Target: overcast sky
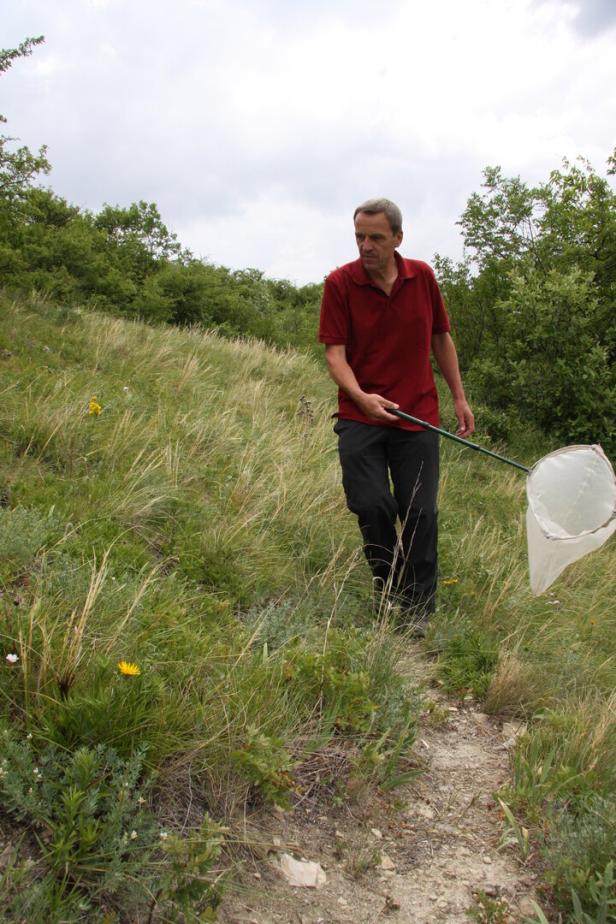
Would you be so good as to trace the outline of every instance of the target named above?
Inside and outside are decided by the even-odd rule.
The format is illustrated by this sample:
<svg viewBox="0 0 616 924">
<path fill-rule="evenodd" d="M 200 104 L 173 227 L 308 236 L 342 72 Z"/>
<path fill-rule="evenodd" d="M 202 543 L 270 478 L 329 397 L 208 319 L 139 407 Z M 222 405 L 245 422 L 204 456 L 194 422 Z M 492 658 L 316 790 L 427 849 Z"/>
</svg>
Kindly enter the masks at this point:
<svg viewBox="0 0 616 924">
<path fill-rule="evenodd" d="M 381 194 L 398 201 L 406 218 L 402 253 L 430 261 L 435 251 L 459 259 L 463 248 L 456 223 L 469 195 L 480 188 L 482 168 L 494 164 L 531 182 L 542 180 L 566 157 L 586 156 L 601 173 L 616 142 L 616 0 L 191 0 L 0 0 L 0 47 L 11 48 L 28 36 L 45 35 L 46 43 L 0 78 L 0 110 L 9 120 L 4 130 L 32 148 L 46 143 L 53 170 L 46 183 L 71 202 L 96 211 L 104 203 L 127 205 L 140 199 L 156 202 L 166 223 L 197 256 L 235 268 L 251 266 L 298 283 L 320 281 L 328 270 L 355 257 L 351 217 L 356 203 Z"/>
</svg>

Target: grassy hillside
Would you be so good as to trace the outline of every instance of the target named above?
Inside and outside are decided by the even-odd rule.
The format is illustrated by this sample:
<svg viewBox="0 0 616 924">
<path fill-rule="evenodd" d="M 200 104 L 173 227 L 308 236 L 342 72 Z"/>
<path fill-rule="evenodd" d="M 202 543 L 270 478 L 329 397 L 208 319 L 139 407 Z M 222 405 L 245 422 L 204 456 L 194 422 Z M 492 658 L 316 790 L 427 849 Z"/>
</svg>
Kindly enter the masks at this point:
<svg viewBox="0 0 616 924">
<path fill-rule="evenodd" d="M 309 784 L 317 760 L 323 789 L 342 798 L 349 777 L 392 788 L 413 771 L 412 750 L 419 697 L 400 667 L 408 646 L 373 599 L 353 517 L 344 508 L 331 423 L 335 389 L 312 358 L 196 331 L 162 329 L 57 307 L 36 299 L 21 303 L 0 302 L 0 735 L 1 829 L 12 844 L 0 875 L 9 920 L 87 921 L 196 919 L 215 910 L 243 810 L 269 802 L 288 803 Z M 441 593 L 439 614 L 425 647 L 437 656 L 446 688 L 483 698 L 489 711 L 526 718 L 529 730 L 516 752 L 504 819 L 523 852 L 547 863 L 546 881 L 563 908 L 598 915 L 612 893 L 609 878 L 616 829 L 614 684 L 616 544 L 575 565 L 542 599 L 529 596 L 525 556 L 523 475 L 445 443 L 441 511 Z M 546 449 L 527 434 L 509 453 L 529 463 Z M 327 762 L 332 743 L 344 766 Z"/>
</svg>

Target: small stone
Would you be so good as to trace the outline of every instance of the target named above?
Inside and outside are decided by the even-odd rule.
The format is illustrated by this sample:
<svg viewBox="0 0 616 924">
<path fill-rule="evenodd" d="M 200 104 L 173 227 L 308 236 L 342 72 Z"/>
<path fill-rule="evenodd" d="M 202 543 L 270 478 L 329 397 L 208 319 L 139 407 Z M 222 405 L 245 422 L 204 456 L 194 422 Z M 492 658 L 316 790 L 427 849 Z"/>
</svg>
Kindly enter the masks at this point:
<svg viewBox="0 0 616 924">
<path fill-rule="evenodd" d="M 335 830 L 334 834 L 335 838 L 339 839 L 343 839 L 344 837 L 344 833 L 339 830 Z"/>
<path fill-rule="evenodd" d="M 272 839 L 273 846 L 278 848 L 282 846 L 282 842 L 279 836 L 274 836 Z"/>
<path fill-rule="evenodd" d="M 520 914 L 526 917 L 535 916 L 536 914 L 536 906 L 529 896 L 524 896 L 519 899 L 517 904 Z"/>
<path fill-rule="evenodd" d="M 414 808 L 414 812 L 424 818 L 430 820 L 434 819 L 436 814 L 434 810 L 428 805 L 424 803 L 418 803 Z"/>
<path fill-rule="evenodd" d="M 370 829 L 373 836 L 378 839 L 382 839 L 383 838 L 383 834 L 382 833 L 379 829 L 373 828 L 371 829 Z"/>
<path fill-rule="evenodd" d="M 343 907 L 347 907 L 348 905 L 348 901 L 342 896 L 338 898 L 338 904 L 342 906 Z"/>
<path fill-rule="evenodd" d="M 515 740 L 527 732 L 527 723 L 514 721 L 504 722 L 502 729 L 502 735 L 507 741 L 511 739 Z"/>
<path fill-rule="evenodd" d="M 391 859 L 387 854 L 383 853 L 381 856 L 381 860 L 379 866 L 380 869 L 386 871 L 390 871 L 395 869 L 395 865 Z"/>
<path fill-rule="evenodd" d="M 290 855 L 284 852 L 281 856 L 277 867 L 284 875 L 290 885 L 299 887 L 318 888 L 327 882 L 327 876 L 319 863 L 308 861 L 300 861 L 296 860 Z"/>
<path fill-rule="evenodd" d="M 492 858 L 486 855 L 482 858 L 484 864 L 488 865 L 492 864 Z"/>
</svg>

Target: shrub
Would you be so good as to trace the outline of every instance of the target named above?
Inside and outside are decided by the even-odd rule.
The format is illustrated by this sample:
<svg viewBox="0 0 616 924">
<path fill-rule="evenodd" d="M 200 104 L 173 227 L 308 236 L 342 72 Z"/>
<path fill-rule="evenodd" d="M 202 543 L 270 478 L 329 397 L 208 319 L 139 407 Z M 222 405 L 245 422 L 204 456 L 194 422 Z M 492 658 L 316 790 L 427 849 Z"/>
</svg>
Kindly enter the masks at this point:
<svg viewBox="0 0 616 924">
<path fill-rule="evenodd" d="M 21 741 L 5 727 L 1 736 L 0 787 L 4 808 L 13 817 L 32 826 L 38 845 L 38 859 L 24 861 L 9 887 L 5 911 L 16 918 L 25 915 L 30 920 L 73 921 L 102 919 L 105 913 L 135 914 L 141 909 L 166 906 L 171 912 L 191 908 L 192 920 L 197 920 L 196 910 L 214 906 L 219 901 L 214 879 L 208 875 L 220 849 L 220 831 L 206 819 L 201 831 L 184 844 L 164 831 L 145 807 L 152 782 L 144 775 L 143 752 L 135 751 L 129 759 L 121 759 L 114 750 L 101 745 L 79 748 L 72 753 L 50 745 L 38 753 L 31 737 Z M 173 861 L 166 865 L 161 861 L 167 853 Z"/>
</svg>

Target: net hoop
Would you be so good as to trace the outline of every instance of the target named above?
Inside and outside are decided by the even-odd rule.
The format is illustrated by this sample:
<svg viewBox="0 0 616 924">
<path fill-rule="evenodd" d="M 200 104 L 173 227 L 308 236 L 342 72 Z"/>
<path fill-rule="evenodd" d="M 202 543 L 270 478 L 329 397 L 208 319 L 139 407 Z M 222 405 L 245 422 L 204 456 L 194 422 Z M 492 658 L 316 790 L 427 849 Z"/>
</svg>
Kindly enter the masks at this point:
<svg viewBox="0 0 616 924">
<path fill-rule="evenodd" d="M 538 526 L 546 539 L 566 542 L 575 540 L 581 537 L 591 535 L 609 526 L 616 518 L 616 474 L 608 458 L 599 444 L 588 445 L 578 444 L 561 448 L 539 459 L 531 468 L 527 477 L 526 490 L 528 502 Z M 613 493 L 613 503 L 611 513 L 603 520 L 590 528 L 579 530 L 575 532 L 566 532 L 561 528 L 552 531 L 547 525 L 544 510 L 534 490 L 534 482 L 541 467 L 547 462 L 565 454 L 569 455 L 579 452 L 591 452 L 596 456 L 601 467 L 597 470 L 603 481 L 602 489 Z"/>
<path fill-rule="evenodd" d="M 528 504 L 526 517 L 528 554 L 531 589 L 535 596 L 544 592 L 567 566 L 601 547 L 616 532 L 616 476 L 609 460 L 599 445 L 575 445 L 560 449 L 543 457 L 530 469 L 526 485 Z"/>
</svg>

